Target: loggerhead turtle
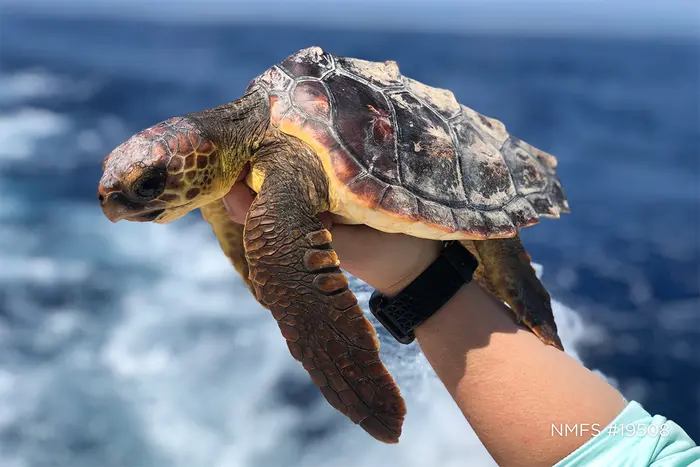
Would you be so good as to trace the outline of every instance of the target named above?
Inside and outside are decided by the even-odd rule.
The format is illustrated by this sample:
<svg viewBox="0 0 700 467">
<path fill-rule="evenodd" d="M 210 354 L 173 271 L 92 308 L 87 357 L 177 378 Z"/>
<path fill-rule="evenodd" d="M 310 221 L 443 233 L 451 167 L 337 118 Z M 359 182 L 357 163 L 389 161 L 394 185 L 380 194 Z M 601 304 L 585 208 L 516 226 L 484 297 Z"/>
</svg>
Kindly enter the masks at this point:
<svg viewBox="0 0 700 467">
<path fill-rule="evenodd" d="M 331 236 L 315 215 L 330 210 L 336 222 L 367 225 L 376 229 L 432 239 L 461 241 L 480 262 L 474 277 L 484 288 L 510 305 L 518 321 L 524 323 L 544 342 L 562 349 L 547 292 L 536 276 L 518 235 L 520 228 L 538 223 L 539 217 L 555 217 L 570 210 L 556 173 L 556 158 L 508 134 L 503 124 L 458 103 L 451 91 L 434 88 L 401 75 L 395 61 L 379 63 L 331 55 L 317 46 L 299 51 L 253 80 L 242 98 L 218 107 L 170 119 L 140 132 L 112 151 L 105 159 L 97 196 L 109 220 L 170 222 L 197 208 L 212 225 L 221 247 L 258 300 L 272 312 L 294 358 L 300 361 L 329 403 L 377 439 L 389 443 L 398 442 L 406 409 L 398 388 L 379 358 L 377 336 L 350 289 L 331 244 Z M 229 220 L 221 199 L 245 169 L 247 185 L 257 193 L 243 227 Z"/>
</svg>

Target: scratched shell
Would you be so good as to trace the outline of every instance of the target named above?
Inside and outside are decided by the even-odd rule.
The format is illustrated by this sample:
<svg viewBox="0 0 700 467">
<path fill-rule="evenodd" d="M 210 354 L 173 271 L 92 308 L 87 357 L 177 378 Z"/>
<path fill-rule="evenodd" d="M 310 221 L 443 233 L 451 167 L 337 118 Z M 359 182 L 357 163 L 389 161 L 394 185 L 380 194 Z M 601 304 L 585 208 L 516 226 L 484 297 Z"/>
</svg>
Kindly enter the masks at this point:
<svg viewBox="0 0 700 467">
<path fill-rule="evenodd" d="M 556 217 L 570 210 L 562 186 L 555 172 L 557 158 L 510 135 L 501 122 L 460 104 L 449 90 L 435 88 L 401 75 L 396 61 L 374 62 L 331 55 L 316 46 L 297 52 L 250 83 L 263 87 L 270 95 L 271 123 L 277 127 L 286 122 L 292 122 L 302 128 L 308 138 L 329 152 L 335 173 L 331 179 L 346 185 L 357 201 L 375 209 L 388 211 L 400 220 L 426 222 L 449 232 L 465 232 L 481 238 L 513 236 L 519 228 L 537 223 L 540 217 Z"/>
</svg>

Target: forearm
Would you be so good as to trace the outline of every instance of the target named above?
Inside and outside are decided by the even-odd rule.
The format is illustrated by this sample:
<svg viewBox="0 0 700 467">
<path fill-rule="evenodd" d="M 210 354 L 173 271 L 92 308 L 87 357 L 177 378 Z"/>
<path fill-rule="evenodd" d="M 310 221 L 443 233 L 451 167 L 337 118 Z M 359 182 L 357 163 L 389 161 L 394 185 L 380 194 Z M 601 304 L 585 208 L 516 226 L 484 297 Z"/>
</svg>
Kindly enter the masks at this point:
<svg viewBox="0 0 700 467">
<path fill-rule="evenodd" d="M 588 437 L 552 436 L 552 424 L 600 424 L 601 429 L 614 419 L 625 406 L 624 399 L 614 388 L 564 353 L 552 347 L 543 345 L 533 334 L 516 325 L 507 309 L 473 282 L 463 288 L 438 312 L 416 329 L 416 336 L 425 355 L 479 437 L 499 465 L 516 466 L 553 465 L 585 442 Z"/>
</svg>

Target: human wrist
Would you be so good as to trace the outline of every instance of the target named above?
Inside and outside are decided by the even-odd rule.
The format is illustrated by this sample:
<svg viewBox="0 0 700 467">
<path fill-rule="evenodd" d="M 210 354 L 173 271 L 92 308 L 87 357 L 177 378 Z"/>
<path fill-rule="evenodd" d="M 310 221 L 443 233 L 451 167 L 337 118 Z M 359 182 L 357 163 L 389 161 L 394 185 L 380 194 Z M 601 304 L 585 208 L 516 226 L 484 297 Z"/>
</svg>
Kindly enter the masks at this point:
<svg viewBox="0 0 700 467">
<path fill-rule="evenodd" d="M 378 280 L 374 288 L 383 295 L 388 298 L 394 297 L 411 284 L 417 278 L 439 257 L 443 247 L 441 242 L 429 242 L 425 247 L 418 250 L 410 260 L 404 259 L 404 262 L 409 260 L 409 266 L 398 269 L 404 271 L 403 274 L 397 275 L 393 272 Z"/>
<path fill-rule="evenodd" d="M 472 280 L 474 271 L 478 266 L 478 262 L 470 252 L 457 242 L 447 242 L 440 251 L 439 256 L 435 259 L 431 259 L 430 265 L 396 295 L 392 297 L 388 297 L 379 290 L 374 291 L 369 302 L 369 306 L 376 319 L 386 328 L 393 337 L 403 344 L 407 344 L 415 340 L 414 329 L 431 316 L 440 310 L 464 285 Z M 398 284 L 407 282 L 410 277 Z"/>
<path fill-rule="evenodd" d="M 434 314 L 415 329 L 416 337 L 420 344 L 421 340 L 442 333 L 445 327 L 454 324 L 452 320 L 456 319 L 460 320 L 465 318 L 467 314 L 472 314 L 474 307 L 479 305 L 476 303 L 485 298 L 481 296 L 484 292 L 475 281 L 463 284 L 449 300 Z M 466 327 L 462 332 L 466 332 L 474 329 L 471 327 Z M 457 313 L 461 317 L 450 317 L 452 313 Z M 478 319 L 478 313 L 472 319 Z"/>
</svg>

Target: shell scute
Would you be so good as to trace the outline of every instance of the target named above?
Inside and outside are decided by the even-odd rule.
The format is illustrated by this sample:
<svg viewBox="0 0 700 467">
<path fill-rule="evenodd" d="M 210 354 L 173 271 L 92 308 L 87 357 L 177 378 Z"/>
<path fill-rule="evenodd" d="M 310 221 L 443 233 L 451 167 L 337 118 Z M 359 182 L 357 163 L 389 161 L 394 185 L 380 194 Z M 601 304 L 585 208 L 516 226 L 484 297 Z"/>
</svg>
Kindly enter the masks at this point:
<svg viewBox="0 0 700 467">
<path fill-rule="evenodd" d="M 306 119 L 302 125 L 303 131 L 308 134 L 311 139 L 321 145 L 322 147 L 330 149 L 335 148 L 337 144 L 335 137 L 332 133 L 332 131 L 328 126 L 321 122 L 309 119 Z"/>
<path fill-rule="evenodd" d="M 448 125 L 431 109 L 425 106 L 409 93 L 390 94 L 390 99 L 394 105 L 397 121 L 399 122 L 398 157 L 402 178 L 402 184 L 414 193 L 426 198 L 435 200 L 450 199 L 465 201 L 466 197 L 457 174 L 458 169 L 456 148 Z"/>
<path fill-rule="evenodd" d="M 560 181 L 557 178 L 552 181 L 550 192 L 550 197 L 560 210 L 562 212 L 568 213 L 570 210 L 568 202 L 563 188 Z"/>
<path fill-rule="evenodd" d="M 500 148 L 509 136 L 503 123 L 498 120 L 485 116 L 466 106 L 461 106 L 461 117 L 467 120 L 472 126 L 476 128 L 484 135 L 486 135 L 492 139 L 495 147 Z"/>
<path fill-rule="evenodd" d="M 484 239 L 488 238 L 489 233 L 486 226 L 486 221 L 481 211 L 471 208 L 465 208 L 463 209 L 455 209 L 453 210 L 458 230 L 470 234 L 475 239 Z"/>
<path fill-rule="evenodd" d="M 417 197 L 404 188 L 397 186 L 389 186 L 380 202 L 382 208 L 390 212 L 397 214 L 406 219 L 416 221 L 420 219 L 418 211 Z"/>
<path fill-rule="evenodd" d="M 329 156 L 335 174 L 341 183 L 345 183 L 347 184 L 356 179 L 365 172 L 365 169 L 349 154 L 341 147 L 335 147 L 329 150 Z M 354 191 L 352 187 L 349 188 Z"/>
<path fill-rule="evenodd" d="M 287 90 L 291 86 L 292 78 L 282 71 L 276 66 L 275 66 L 265 72 L 256 80 L 253 81 L 261 84 L 268 90 L 274 92 L 281 92 Z"/>
<path fill-rule="evenodd" d="M 532 148 L 531 151 L 542 165 L 548 168 L 551 173 L 553 174 L 558 164 L 556 157 L 546 152 L 534 147 L 530 146 Z"/>
<path fill-rule="evenodd" d="M 306 121 L 305 117 L 295 112 L 291 111 L 286 113 L 280 121 L 280 127 L 283 128 L 286 126 L 289 127 L 300 128 Z"/>
<path fill-rule="evenodd" d="M 384 153 L 394 151 L 393 139 L 387 138 L 376 141 L 375 136 L 375 126 L 378 119 L 385 119 L 389 121 L 390 111 L 386 99 L 380 94 L 368 87 L 360 84 L 352 78 L 344 75 L 334 75 L 328 77 L 325 81 L 333 97 L 336 108 L 334 125 L 341 139 L 352 152 L 355 157 L 366 167 L 371 167 L 373 161 Z"/>
<path fill-rule="evenodd" d="M 276 95 L 272 94 L 270 97 L 270 121 L 274 126 L 279 127 L 281 121 L 284 116 L 291 107 L 291 103 L 287 97 L 283 95 Z"/>
<path fill-rule="evenodd" d="M 460 153 L 459 162 L 464 185 L 470 204 L 477 206 L 483 206 L 493 208 L 501 206 L 513 198 L 516 194 L 516 189 L 511 179 L 509 169 L 500 151 L 484 138 L 479 130 L 465 120 L 461 120 L 453 125 L 460 144 Z"/>
<path fill-rule="evenodd" d="M 484 217 L 486 230 L 487 230 L 489 237 L 496 238 L 506 238 L 514 236 L 517 232 L 517 230 L 510 217 L 507 213 L 500 209 L 495 210 L 483 211 L 482 213 Z"/>
<path fill-rule="evenodd" d="M 545 189 L 548 179 L 545 172 L 540 164 L 535 157 L 519 139 L 511 136 L 506 141 L 501 150 L 504 158 L 510 170 L 514 182 L 519 193 L 526 194 L 541 192 Z"/>
<path fill-rule="evenodd" d="M 292 77 L 312 77 L 319 78 L 334 69 L 334 62 L 332 56 L 318 47 L 310 47 L 312 48 L 303 49 L 287 58 L 287 59 L 280 63 L 280 67 L 287 71 Z"/>
<path fill-rule="evenodd" d="M 373 62 L 354 58 L 340 57 L 336 57 L 338 66 L 358 76 L 379 87 L 399 86 L 403 84 L 402 79 L 397 63 L 395 61 Z"/>
<path fill-rule="evenodd" d="M 449 232 L 454 232 L 459 229 L 452 212 L 452 208 L 438 203 L 425 200 L 419 198 L 417 202 L 419 215 L 420 214 L 423 219 L 430 223 L 440 227 Z"/>
<path fill-rule="evenodd" d="M 537 214 L 541 216 L 557 218 L 560 217 L 560 212 L 555 206 L 551 199 L 545 194 L 535 193 L 527 196 L 528 201 L 532 204 Z"/>
<path fill-rule="evenodd" d="M 329 98 L 322 83 L 315 81 L 302 81 L 296 85 L 293 93 L 294 103 L 298 106 L 310 117 L 315 118 L 330 123 L 331 118 Z"/>
<path fill-rule="evenodd" d="M 556 157 L 542 150 L 537 148 L 522 140 L 518 140 L 518 144 L 534 157 L 541 165 L 546 173 L 549 175 L 554 175 L 558 164 Z"/>
<path fill-rule="evenodd" d="M 504 210 L 509 214 L 515 225 L 522 227 L 533 225 L 539 222 L 538 215 L 533 206 L 524 198 L 519 196 L 514 199 L 505 206 Z"/>
<path fill-rule="evenodd" d="M 416 96 L 445 118 L 450 119 L 460 114 L 461 110 L 460 105 L 451 91 L 443 89 L 432 87 L 410 78 L 404 78 L 407 88 Z"/>
<path fill-rule="evenodd" d="M 348 184 L 348 188 L 352 191 L 354 195 L 358 198 L 367 206 L 373 209 L 378 207 L 383 200 L 384 193 L 388 189 L 388 185 L 381 181 L 373 177 L 365 175 L 357 178 L 352 182 Z"/>
</svg>

